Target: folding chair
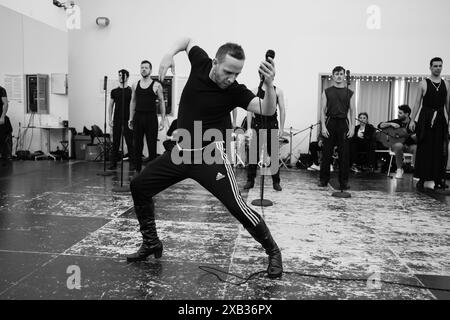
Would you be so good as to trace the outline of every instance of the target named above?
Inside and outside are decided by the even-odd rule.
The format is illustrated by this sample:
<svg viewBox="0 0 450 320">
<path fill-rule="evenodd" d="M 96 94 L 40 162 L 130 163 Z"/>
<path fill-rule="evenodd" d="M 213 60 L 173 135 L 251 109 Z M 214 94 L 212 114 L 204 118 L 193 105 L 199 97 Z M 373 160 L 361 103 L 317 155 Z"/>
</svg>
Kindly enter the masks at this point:
<svg viewBox="0 0 450 320">
<path fill-rule="evenodd" d="M 107 160 L 112 147 L 111 139 L 110 138 L 110 134 L 104 134 L 101 129 L 97 125 L 93 125 L 92 127 L 91 125 L 91 145 L 94 145 L 94 140 L 96 140 L 97 144 L 100 148 L 100 152 L 94 161 L 102 160 L 105 156 Z"/>
<path fill-rule="evenodd" d="M 390 149 L 386 151 L 388 151 L 390 156 L 390 160 L 388 170 L 387 176 L 390 176 L 391 167 L 392 165 L 392 161 L 395 156 L 395 153 L 391 150 Z M 413 156 L 413 154 L 409 153 L 404 153 L 403 156 L 403 161 L 410 160 L 407 162 L 412 162 Z"/>
</svg>

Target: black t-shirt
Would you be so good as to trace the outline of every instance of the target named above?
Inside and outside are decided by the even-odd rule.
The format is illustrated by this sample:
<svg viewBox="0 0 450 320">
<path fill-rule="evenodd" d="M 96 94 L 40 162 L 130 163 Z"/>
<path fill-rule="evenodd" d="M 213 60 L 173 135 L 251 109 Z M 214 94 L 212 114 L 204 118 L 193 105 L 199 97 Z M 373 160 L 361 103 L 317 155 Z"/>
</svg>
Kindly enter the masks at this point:
<svg viewBox="0 0 450 320">
<path fill-rule="evenodd" d="M 130 109 L 130 105 L 132 94 L 132 90 L 129 86 L 124 89 L 120 87 L 116 88 L 111 91 L 111 99 L 114 100 L 115 107 L 114 110 L 114 121 L 119 121 L 122 117 L 122 97 L 124 93 L 124 117 L 125 121 L 129 121 Z"/>
<path fill-rule="evenodd" d="M 410 135 L 406 140 L 404 144 L 409 146 L 410 145 L 416 144 L 416 143 L 411 137 L 411 136 L 414 132 L 410 130 L 409 125 L 410 122 L 408 122 L 404 123 L 402 120 L 398 119 L 395 119 L 387 121 L 387 123 L 394 123 L 399 124 L 401 128 L 406 128 L 409 135 Z M 378 125 L 379 130 L 380 128 L 381 130 L 380 126 L 382 122 Z"/>
<path fill-rule="evenodd" d="M 327 99 L 327 105 L 326 116 L 329 118 L 333 118 L 346 119 L 348 114 L 348 110 L 350 106 L 350 101 L 353 95 L 353 91 L 344 87 L 345 88 L 340 88 L 333 86 L 326 89 L 325 92 Z"/>
<path fill-rule="evenodd" d="M 178 128 L 186 129 L 191 135 L 191 147 L 194 148 L 194 129 L 194 121 L 202 121 L 202 136 L 206 130 L 214 128 L 222 131 L 223 139 L 226 140 L 225 129 L 231 129 L 230 112 L 236 107 L 240 107 L 246 110 L 250 101 L 256 96 L 244 85 L 240 84 L 236 81 L 226 89 L 222 89 L 208 77 L 212 66 L 212 61 L 204 50 L 195 45 L 189 52 L 189 59 L 191 63 L 191 70 L 189 78 L 183 90 L 180 101 L 177 120 Z M 210 142 L 202 142 L 203 147 Z M 183 149 L 188 145 L 182 144 Z"/>
<path fill-rule="evenodd" d="M 0 85 L 0 116 L 2 115 L 3 111 L 3 99 L 1 98 L 6 97 L 7 97 L 7 95 L 6 90 L 2 87 Z"/>
</svg>

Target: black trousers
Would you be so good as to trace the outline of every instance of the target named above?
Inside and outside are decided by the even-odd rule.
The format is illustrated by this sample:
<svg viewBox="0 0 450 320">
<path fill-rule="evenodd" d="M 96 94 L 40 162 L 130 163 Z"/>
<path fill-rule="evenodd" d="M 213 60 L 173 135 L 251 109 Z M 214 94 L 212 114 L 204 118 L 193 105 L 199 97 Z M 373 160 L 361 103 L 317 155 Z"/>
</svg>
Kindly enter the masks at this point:
<svg viewBox="0 0 450 320">
<path fill-rule="evenodd" d="M 437 113 L 433 127 L 431 127 L 431 123 L 434 111 L 433 109 L 427 107 L 423 107 L 418 120 L 416 132 L 418 139 L 416 155 L 414 176 L 423 181 L 435 181 L 436 184 L 440 184 L 443 179 L 444 179 L 446 170 L 446 158 L 448 138 L 448 125 L 444 114 L 444 110 L 442 107 Z"/>
<path fill-rule="evenodd" d="M 135 162 L 136 170 L 140 171 L 142 167 L 142 155 L 144 144 L 144 136 L 145 136 L 147 143 L 148 152 L 150 161 L 156 158 L 157 152 L 158 123 L 158 119 L 155 114 L 149 113 L 136 112 L 134 116 L 133 123 L 133 141 L 135 150 L 135 154 L 134 158 Z"/>
<path fill-rule="evenodd" d="M 366 163 L 358 163 L 361 164 L 366 164 L 374 168 L 376 167 L 375 159 L 375 155 L 376 141 L 373 139 L 370 140 L 354 137 L 350 139 L 350 164 L 356 164 L 358 161 L 358 157 L 359 153 L 364 153 L 368 156 L 364 159 L 366 159 Z"/>
<path fill-rule="evenodd" d="M 261 216 L 247 205 L 241 196 L 232 167 L 227 157 L 223 147 L 223 143 L 218 143 L 215 143 L 215 152 L 219 152 L 224 163 L 204 164 L 175 164 L 172 160 L 172 152 L 166 152 L 148 164 L 143 171 L 132 180 L 130 186 L 135 208 L 140 208 L 138 219 L 141 225 L 141 230 L 146 228 L 141 221 L 154 220 L 154 206 L 152 197 L 174 184 L 188 178 L 195 180 L 222 202 L 229 211 L 246 229 L 255 227 L 262 219 Z"/>
<path fill-rule="evenodd" d="M 260 159 L 260 147 L 258 142 L 260 125 L 256 124 L 254 127 L 255 131 L 251 143 L 250 150 L 257 150 L 257 161 L 261 160 Z M 278 129 L 278 123 L 270 122 L 269 121 L 267 131 L 267 153 L 270 157 L 272 154 L 272 147 L 271 143 L 272 133 L 272 129 Z M 258 165 L 256 164 L 249 164 L 247 170 L 247 180 L 252 181 L 255 179 Z M 272 179 L 273 183 L 280 183 L 280 179 L 279 164 L 271 164 L 277 168 L 277 172 L 272 174 Z M 274 150 L 274 152 L 279 152 L 279 150 Z M 256 147 L 253 145 L 256 144 Z"/>
<path fill-rule="evenodd" d="M 5 123 L 1 125 L 0 126 L 0 152 L 1 156 L 3 159 L 7 159 L 11 158 L 12 154 L 12 127 L 8 116 L 5 116 Z"/>
<path fill-rule="evenodd" d="M 323 145 L 321 166 L 320 173 L 320 181 L 323 183 L 328 183 L 330 179 L 330 165 L 332 162 L 333 149 L 336 144 L 338 148 L 339 180 L 340 186 L 344 186 L 348 183 L 349 171 L 349 140 L 347 135 L 349 128 L 347 119 L 331 118 L 327 120 L 326 126 L 329 133 L 329 137 L 324 139 Z"/>
<path fill-rule="evenodd" d="M 121 120 L 114 119 L 113 126 L 113 141 L 111 157 L 111 162 L 115 164 L 118 162 L 119 158 L 118 154 L 121 142 L 122 130 L 122 124 Z M 130 163 L 134 161 L 133 136 L 133 131 L 130 130 L 128 126 L 128 121 L 125 120 L 123 133 L 125 142 L 127 146 L 128 154 L 129 155 Z"/>
</svg>

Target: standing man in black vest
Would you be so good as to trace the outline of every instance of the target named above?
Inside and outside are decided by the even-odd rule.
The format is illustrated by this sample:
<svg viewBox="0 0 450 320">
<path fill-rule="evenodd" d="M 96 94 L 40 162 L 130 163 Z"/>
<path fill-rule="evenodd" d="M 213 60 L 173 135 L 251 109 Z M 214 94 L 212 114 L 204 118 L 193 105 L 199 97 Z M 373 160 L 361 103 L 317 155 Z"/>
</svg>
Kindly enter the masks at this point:
<svg viewBox="0 0 450 320">
<path fill-rule="evenodd" d="M 251 112 L 247 112 L 247 133 L 250 139 L 250 143 L 256 143 L 256 148 L 249 147 L 252 150 L 257 150 L 258 160 L 259 162 L 260 154 L 258 141 L 260 129 L 267 129 L 267 140 L 266 151 L 269 157 L 273 151 L 279 153 L 279 150 L 272 150 L 271 145 L 271 137 L 272 129 L 276 129 L 278 132 L 278 136 L 281 137 L 284 132 L 285 114 L 285 109 L 284 94 L 282 90 L 274 86 L 276 94 L 276 103 L 280 112 L 280 124 L 279 126 L 277 110 L 272 116 L 266 116 L 255 114 Z M 258 165 L 254 163 L 249 163 L 247 170 L 247 181 L 243 189 L 250 189 L 254 187 L 254 184 Z M 276 168 L 276 172 L 272 171 L 272 181 L 274 190 L 278 191 L 282 191 L 280 184 L 280 175 L 279 164 L 272 164 L 272 168 Z M 257 88 L 252 91 L 256 95 L 258 90 Z M 256 131 L 252 135 L 252 128 Z"/>
<path fill-rule="evenodd" d="M 424 188 L 424 181 L 434 181 L 435 185 L 434 189 L 445 189 L 443 182 L 445 174 L 445 167 L 449 132 L 448 131 L 449 101 L 449 83 L 442 79 L 440 75 L 442 70 L 443 61 L 440 57 L 436 57 L 430 60 L 430 68 L 431 74 L 430 78 L 425 79 L 420 82 L 420 89 L 418 92 L 411 118 L 414 120 L 422 103 L 422 108 L 417 123 L 417 128 L 416 132 L 417 140 L 417 147 L 414 176 L 418 178 L 417 188 L 420 190 Z M 415 121 L 410 121 L 409 128 L 414 131 L 416 128 Z"/>
<path fill-rule="evenodd" d="M 1 156 L 3 160 L 11 160 L 11 148 L 12 138 L 11 140 L 12 127 L 9 119 L 6 115 L 8 108 L 8 104 L 7 93 L 5 89 L 0 86 L 0 150 Z"/>
<path fill-rule="evenodd" d="M 165 104 L 162 85 L 158 82 L 151 79 L 152 64 L 149 61 L 145 60 L 141 62 L 141 80 L 132 86 L 132 97 L 130 107 L 130 113 L 129 128 L 133 130 L 133 135 L 135 154 L 134 158 L 136 171 L 139 173 L 142 168 L 142 153 L 144 144 L 143 141 L 145 135 L 147 143 L 149 160 L 151 161 L 156 158 L 157 141 L 158 133 L 157 98 L 160 103 L 161 121 L 159 126 L 159 130 L 163 130 L 165 121 Z"/>
<path fill-rule="evenodd" d="M 133 159 L 134 155 L 133 146 L 133 133 L 128 126 L 130 111 L 130 105 L 132 93 L 132 89 L 127 84 L 129 76 L 129 72 L 124 69 L 118 71 L 120 85 L 111 91 L 111 97 L 109 109 L 109 116 L 110 126 L 113 130 L 113 144 L 111 158 L 111 165 L 108 170 L 114 170 L 117 168 L 118 154 L 122 134 L 124 136 L 128 152 L 131 172 L 135 169 Z M 124 129 L 122 133 L 122 124 Z"/>
<path fill-rule="evenodd" d="M 345 70 L 342 66 L 338 66 L 333 69 L 332 74 L 334 85 L 324 90 L 321 101 L 321 122 L 322 134 L 324 141 L 320 174 L 320 187 L 326 187 L 330 179 L 330 166 L 334 147 L 336 144 L 338 148 L 339 166 L 339 181 L 341 190 L 349 189 L 348 183 L 349 169 L 349 139 L 353 134 L 354 130 L 355 108 L 355 104 L 353 91 L 347 88 L 345 82 Z"/>
</svg>

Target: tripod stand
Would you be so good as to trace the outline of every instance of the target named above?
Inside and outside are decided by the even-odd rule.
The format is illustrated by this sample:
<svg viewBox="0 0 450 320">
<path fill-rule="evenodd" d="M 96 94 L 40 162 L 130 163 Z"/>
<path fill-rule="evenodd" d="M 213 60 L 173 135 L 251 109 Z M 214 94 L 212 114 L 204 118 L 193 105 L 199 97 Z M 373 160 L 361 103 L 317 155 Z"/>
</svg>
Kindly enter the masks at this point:
<svg viewBox="0 0 450 320">
<path fill-rule="evenodd" d="M 287 168 L 288 167 L 293 167 L 290 163 L 286 165 L 287 161 L 292 162 L 293 149 L 292 145 L 293 137 L 308 130 L 309 130 L 309 134 L 308 151 L 308 155 L 310 152 L 310 146 L 312 138 L 312 132 L 313 128 L 320 124 L 320 121 L 314 124 L 313 124 L 306 128 L 295 133 L 292 132 L 292 127 L 290 127 L 290 131 L 289 135 L 290 137 L 289 141 L 290 147 L 290 151 L 287 157 L 283 160 L 281 160 L 283 165 Z M 299 161 L 301 161 L 300 158 Z"/>
</svg>

